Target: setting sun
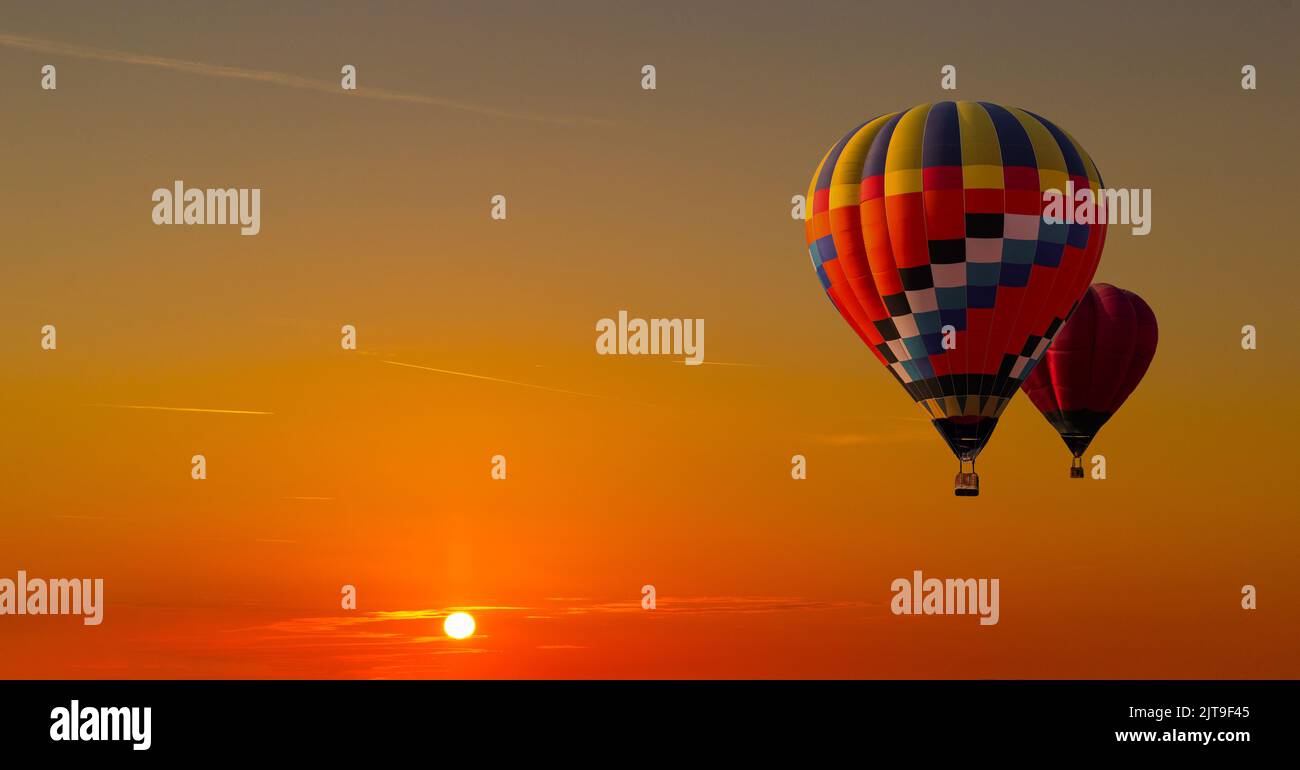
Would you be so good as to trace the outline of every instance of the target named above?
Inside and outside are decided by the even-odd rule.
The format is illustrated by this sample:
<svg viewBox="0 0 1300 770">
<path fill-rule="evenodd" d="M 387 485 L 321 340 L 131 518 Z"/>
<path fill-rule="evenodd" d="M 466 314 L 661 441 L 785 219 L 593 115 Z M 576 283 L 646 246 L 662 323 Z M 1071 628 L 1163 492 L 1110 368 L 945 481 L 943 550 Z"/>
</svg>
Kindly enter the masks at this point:
<svg viewBox="0 0 1300 770">
<path fill-rule="evenodd" d="M 454 639 L 464 639 L 473 635 L 476 625 L 474 618 L 466 612 L 454 612 L 445 619 L 443 626 L 444 633 Z"/>
</svg>

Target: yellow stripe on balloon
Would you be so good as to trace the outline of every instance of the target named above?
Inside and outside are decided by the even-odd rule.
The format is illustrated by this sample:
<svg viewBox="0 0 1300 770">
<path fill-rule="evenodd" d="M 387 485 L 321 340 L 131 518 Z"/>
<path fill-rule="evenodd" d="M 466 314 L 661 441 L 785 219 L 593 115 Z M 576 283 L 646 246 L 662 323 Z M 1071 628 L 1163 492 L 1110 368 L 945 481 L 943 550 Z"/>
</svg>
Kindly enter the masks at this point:
<svg viewBox="0 0 1300 770">
<path fill-rule="evenodd" d="M 1035 154 L 1041 191 L 1045 191 L 1050 189 L 1065 190 L 1068 174 L 1065 158 L 1055 139 L 1047 128 L 1034 117 L 1021 109 L 1013 107 L 1006 107 L 1010 112 L 1019 120 L 1029 137 Z"/>
<path fill-rule="evenodd" d="M 908 110 L 898 121 L 891 136 L 885 162 L 884 191 L 886 196 L 907 193 L 920 192 L 922 188 L 923 134 L 931 104 L 924 104 Z"/>
</svg>

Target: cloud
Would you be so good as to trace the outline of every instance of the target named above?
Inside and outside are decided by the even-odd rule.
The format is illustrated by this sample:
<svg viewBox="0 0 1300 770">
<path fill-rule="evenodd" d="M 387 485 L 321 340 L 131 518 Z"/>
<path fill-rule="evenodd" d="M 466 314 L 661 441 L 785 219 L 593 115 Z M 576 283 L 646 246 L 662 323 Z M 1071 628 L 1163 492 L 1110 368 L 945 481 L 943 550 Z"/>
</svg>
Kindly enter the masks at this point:
<svg viewBox="0 0 1300 770">
<path fill-rule="evenodd" d="M 275 413 L 264 411 L 220 409 L 207 408 L 155 406 L 149 405 L 102 404 L 88 404 L 87 406 L 95 407 L 138 410 L 148 410 L 182 412 L 252 415 L 272 415 Z"/>
<path fill-rule="evenodd" d="M 599 395 L 554 388 L 528 383 L 509 380 L 488 376 L 442 369 L 388 360 L 382 363 L 392 365 L 475 379 L 485 380 L 505 384 L 571 395 L 594 398 L 607 398 Z"/>
<path fill-rule="evenodd" d="M 705 365 L 734 367 L 759 368 L 764 368 L 768 365 L 763 364 L 736 362 L 712 361 L 707 360 L 699 362 Z M 684 359 L 682 363 L 686 363 Z"/>
<path fill-rule="evenodd" d="M 881 604 L 863 601 L 819 600 L 786 596 L 659 596 L 656 611 L 642 610 L 638 598 L 626 601 L 568 600 L 543 609 L 551 616 L 543 637 L 514 625 L 536 615 L 538 608 L 512 604 L 483 604 L 458 607 L 389 610 L 292 617 L 183 638 L 186 646 L 183 660 L 158 664 L 180 666 L 166 671 L 192 679 L 196 661 L 208 660 L 216 667 L 237 658 L 250 673 L 281 678 L 421 678 L 484 674 L 471 662 L 483 654 L 562 653 L 562 660 L 577 661 L 590 654 L 590 628 L 606 624 L 599 616 L 621 616 L 629 623 L 639 623 L 643 617 L 699 617 L 711 615 L 842 611 L 855 612 Z M 469 640 L 457 641 L 439 634 L 439 619 L 459 609 L 483 613 L 481 625 L 499 629 L 495 636 L 479 632 Z"/>
<path fill-rule="evenodd" d="M 439 620 L 456 611 L 495 613 L 535 613 L 539 608 L 518 605 L 484 604 L 428 609 L 373 611 L 341 615 L 291 618 L 244 630 L 267 633 L 277 637 L 326 635 L 337 639 L 403 638 L 414 641 L 446 641 L 446 636 L 424 636 L 428 629 L 427 621 Z M 857 600 L 812 600 L 801 597 L 761 596 L 710 596 L 676 597 L 662 595 L 657 596 L 657 613 L 684 614 L 742 614 L 862 609 L 880 604 Z M 568 606 L 547 608 L 547 616 L 525 614 L 524 618 L 548 618 L 592 614 L 643 613 L 639 597 L 625 601 L 603 602 L 592 600 L 569 602 Z M 419 621 L 419 635 L 410 635 L 399 631 L 379 632 L 372 629 L 373 623 L 407 623 Z"/>
<path fill-rule="evenodd" d="M 76 45 L 0 32 L 0 46 L 48 54 L 148 67 L 201 76 L 250 81 L 297 89 L 350 97 L 430 106 L 493 117 L 544 123 L 614 125 L 608 120 L 574 115 L 568 116 L 520 112 L 445 98 L 369 87 L 359 88 L 355 91 L 343 91 L 338 81 L 308 78 L 287 73 L 211 64 L 201 62 Z"/>
<path fill-rule="evenodd" d="M 658 595 L 654 612 L 659 613 L 704 615 L 711 614 L 746 614 L 857 609 L 878 606 L 877 602 L 810 600 L 799 597 L 724 596 L 675 597 Z M 594 613 L 617 613 L 646 612 L 638 599 L 627 601 L 577 605 L 564 609 L 563 614 L 576 615 Z"/>
<path fill-rule="evenodd" d="M 474 605 L 429 609 L 374 611 L 344 615 L 292 618 L 247 630 L 261 630 L 288 633 L 334 632 L 353 627 L 376 623 L 420 621 L 441 619 L 456 611 L 485 612 L 505 612 L 526 611 L 533 608 L 511 605 Z"/>
</svg>

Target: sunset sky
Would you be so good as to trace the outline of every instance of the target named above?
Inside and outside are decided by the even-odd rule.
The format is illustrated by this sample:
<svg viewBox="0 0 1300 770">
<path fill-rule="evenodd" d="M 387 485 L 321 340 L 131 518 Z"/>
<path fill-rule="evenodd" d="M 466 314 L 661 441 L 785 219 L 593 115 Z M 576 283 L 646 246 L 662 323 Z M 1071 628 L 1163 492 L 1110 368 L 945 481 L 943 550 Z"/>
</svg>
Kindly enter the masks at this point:
<svg viewBox="0 0 1300 770">
<path fill-rule="evenodd" d="M 103 577 L 107 603 L 100 627 L 67 617 L 0 617 L 0 678 L 589 677 L 1211 677 L 1300 677 L 1300 528 L 1295 497 L 1296 407 L 1295 125 L 1300 124 L 1292 3 L 1097 3 L 1080 9 L 1031 3 L 569 3 L 210 3 L 6 3 L 0 18 L 0 298 L 0 384 L 7 428 L 0 446 L 0 577 Z M 1110 186 L 1152 189 L 1151 235 L 1112 226 L 1095 279 L 1139 292 L 1159 317 L 1160 343 L 1147 378 L 1090 448 L 1108 461 L 1107 480 L 1068 480 L 1069 451 L 1023 395 L 1016 396 L 980 459 L 981 496 L 953 497 L 954 460 L 933 427 L 826 301 L 790 207 L 828 147 L 863 119 L 940 99 L 985 99 L 1049 116 L 1085 146 Z M 261 234 L 241 237 L 237 227 L 155 227 L 150 193 L 178 179 L 197 187 L 261 187 Z M 596 323 L 623 310 L 643 318 L 705 318 L 707 366 L 684 366 L 679 358 L 595 355 Z M 1001 619 L 892 616 L 889 583 L 918 569 L 928 576 L 1001 580 Z M 459 608 L 475 615 L 477 634 L 460 642 L 442 635 L 442 617 Z M 358 93 L 334 92 L 344 64 L 358 67 Z M 939 90 L 942 65 L 958 67 L 957 91 Z M 340 349 L 341 325 L 357 326 L 359 350 Z M 1258 327 L 1259 350 L 1241 350 L 1242 325 Z M 1258 67 L 1259 90 L 1240 88 L 1242 65 Z M 807 456 L 808 479 L 790 479 L 791 455 Z M 39 88 L 43 64 L 57 66 L 57 91 Z M 40 349 L 43 325 L 57 325 L 58 350 Z M 495 194 L 508 197 L 508 220 L 488 217 Z M 358 609 L 340 608 L 342 585 L 357 586 Z M 208 479 L 190 478 L 192 455 L 206 455 Z M 1258 610 L 1240 608 L 1244 584 L 1258 588 Z M 657 90 L 641 90 L 644 64 L 657 66 Z M 495 454 L 508 458 L 507 480 L 489 477 Z M 657 610 L 640 608 L 644 584 L 657 587 Z"/>
</svg>

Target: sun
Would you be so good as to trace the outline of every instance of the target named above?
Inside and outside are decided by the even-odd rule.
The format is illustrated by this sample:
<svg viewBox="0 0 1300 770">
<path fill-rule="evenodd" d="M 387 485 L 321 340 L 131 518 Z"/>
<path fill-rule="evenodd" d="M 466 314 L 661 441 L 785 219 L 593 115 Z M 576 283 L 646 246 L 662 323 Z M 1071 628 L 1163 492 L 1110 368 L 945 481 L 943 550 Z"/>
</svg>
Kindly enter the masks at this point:
<svg viewBox="0 0 1300 770">
<path fill-rule="evenodd" d="M 474 618 L 466 612 L 453 612 L 444 619 L 443 629 L 445 634 L 450 637 L 458 640 L 467 638 L 473 635 L 476 625 Z"/>
</svg>

